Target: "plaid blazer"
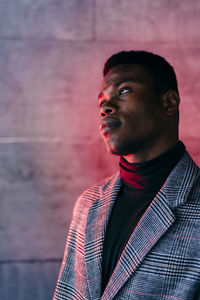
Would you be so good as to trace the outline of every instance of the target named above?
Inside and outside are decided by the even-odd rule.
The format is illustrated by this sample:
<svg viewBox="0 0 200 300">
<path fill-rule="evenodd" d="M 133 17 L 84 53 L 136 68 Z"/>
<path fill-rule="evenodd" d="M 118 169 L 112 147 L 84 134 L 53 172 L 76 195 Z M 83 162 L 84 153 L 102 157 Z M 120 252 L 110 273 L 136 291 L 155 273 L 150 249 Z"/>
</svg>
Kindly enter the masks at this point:
<svg viewBox="0 0 200 300">
<path fill-rule="evenodd" d="M 102 253 L 104 239 L 109 217 L 114 203 L 121 185 L 119 173 L 88 189 L 79 197 L 75 205 L 63 260 L 53 300 L 112 300 L 144 299 L 187 300 L 200 299 L 200 170 L 186 151 L 183 156 L 166 181 L 140 220 L 125 247 L 107 286 L 102 296 L 101 290 Z"/>
</svg>

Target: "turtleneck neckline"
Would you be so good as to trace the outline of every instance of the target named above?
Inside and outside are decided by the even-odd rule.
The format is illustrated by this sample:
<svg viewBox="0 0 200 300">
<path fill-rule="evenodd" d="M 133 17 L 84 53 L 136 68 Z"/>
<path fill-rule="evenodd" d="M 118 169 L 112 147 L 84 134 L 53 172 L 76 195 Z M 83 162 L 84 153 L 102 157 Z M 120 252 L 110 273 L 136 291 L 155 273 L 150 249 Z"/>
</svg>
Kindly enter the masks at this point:
<svg viewBox="0 0 200 300">
<path fill-rule="evenodd" d="M 123 186 L 127 189 L 132 190 L 142 190 L 146 191 L 159 190 L 164 183 L 167 178 L 169 174 L 178 162 L 185 151 L 185 146 L 180 140 L 177 144 L 164 153 L 157 157 L 153 159 L 146 162 L 138 163 L 130 163 L 126 161 L 123 157 L 120 157 L 120 163 L 119 161 L 120 169 L 120 174 Z"/>
</svg>

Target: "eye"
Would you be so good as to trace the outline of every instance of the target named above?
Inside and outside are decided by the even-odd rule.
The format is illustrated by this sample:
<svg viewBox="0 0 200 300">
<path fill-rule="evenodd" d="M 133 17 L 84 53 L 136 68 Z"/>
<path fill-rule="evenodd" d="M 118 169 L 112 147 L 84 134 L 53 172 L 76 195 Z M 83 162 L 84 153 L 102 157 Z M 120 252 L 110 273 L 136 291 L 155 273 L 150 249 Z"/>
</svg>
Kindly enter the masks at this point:
<svg viewBox="0 0 200 300">
<path fill-rule="evenodd" d="M 124 87 L 120 89 L 119 90 L 119 95 L 123 95 L 127 93 L 132 91 L 132 89 L 128 87 Z"/>
</svg>

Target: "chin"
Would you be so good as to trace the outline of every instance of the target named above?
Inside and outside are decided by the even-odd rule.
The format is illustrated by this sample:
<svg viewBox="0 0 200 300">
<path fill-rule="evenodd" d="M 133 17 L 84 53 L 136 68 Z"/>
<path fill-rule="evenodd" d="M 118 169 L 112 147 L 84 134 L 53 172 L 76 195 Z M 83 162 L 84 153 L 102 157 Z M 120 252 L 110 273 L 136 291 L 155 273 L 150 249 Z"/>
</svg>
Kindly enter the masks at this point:
<svg viewBox="0 0 200 300">
<path fill-rule="evenodd" d="M 128 150 L 129 147 L 125 147 L 127 146 L 123 143 L 114 143 L 110 141 L 109 140 L 106 144 L 107 151 L 112 154 L 115 155 L 121 156 L 130 154 L 130 152 Z"/>
<path fill-rule="evenodd" d="M 139 140 L 125 140 L 111 139 L 106 141 L 106 145 L 107 149 L 108 152 L 114 155 L 125 156 L 131 154 L 137 153 L 141 149 L 143 148 L 143 143 Z"/>
</svg>

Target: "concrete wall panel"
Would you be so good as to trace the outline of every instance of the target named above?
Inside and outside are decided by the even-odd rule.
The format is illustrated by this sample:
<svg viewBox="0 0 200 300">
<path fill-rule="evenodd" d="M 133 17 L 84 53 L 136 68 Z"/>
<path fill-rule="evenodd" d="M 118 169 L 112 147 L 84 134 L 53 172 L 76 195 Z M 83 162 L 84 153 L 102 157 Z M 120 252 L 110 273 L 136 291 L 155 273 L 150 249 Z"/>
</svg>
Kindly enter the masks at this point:
<svg viewBox="0 0 200 300">
<path fill-rule="evenodd" d="M 87 136 L 93 123 L 96 123 L 97 113 L 91 113 L 97 110 L 97 83 L 99 86 L 99 81 L 89 79 L 86 83 L 85 79 L 90 77 L 90 73 L 93 76 L 99 72 L 98 67 L 94 62 L 95 57 L 91 62 L 91 55 L 96 56 L 93 49 L 88 50 L 88 45 L 76 45 L 64 44 L 60 46 L 48 43 L 2 42 L 1 45 L 0 68 L 0 81 L 1 95 L 0 102 L 1 108 L 0 117 L 1 121 L 0 136 L 53 136 L 57 135 L 62 136 L 78 136 L 81 128 L 81 137 Z M 95 134 L 97 134 L 98 126 L 97 123 Z"/>
<path fill-rule="evenodd" d="M 69 0 L 65 1 L 47 0 L 28 1 L 24 0 L 0 0 L 0 38 L 18 39 L 47 40 L 89 40 L 93 38 L 92 19 L 93 21 L 92 12 L 92 0 Z"/>
<path fill-rule="evenodd" d="M 6 263 L 1 265 L 0 268 L 1 288 L 0 289 L 0 300 L 34 300 L 36 299 L 41 300 L 48 300 L 52 299 L 54 291 L 54 286 L 57 279 L 58 274 L 60 266 L 60 262 L 45 262 L 41 261 L 31 262 L 22 262 Z"/>
<path fill-rule="evenodd" d="M 19 137 L 23 136 L 32 137 L 38 137 L 90 138 L 95 138 L 99 137 L 98 128 L 98 116 L 97 97 L 102 76 L 102 69 L 104 61 L 111 54 L 122 49 L 141 49 L 141 45 L 137 45 L 130 43 L 124 43 L 123 46 L 119 43 L 107 43 L 103 45 L 97 43 L 56 45 L 51 43 L 47 43 L 1 42 L 0 71 L 0 82 L 1 94 L 0 103 L 1 107 L 0 116 L 1 125 L 0 130 L 0 135 L 3 136 Z M 198 97 L 200 89 L 199 81 L 197 80 L 200 68 L 198 63 L 199 47 L 176 47 L 157 45 L 149 46 L 148 43 L 142 43 L 142 49 L 153 51 L 164 56 L 174 66 L 177 76 L 182 100 L 181 107 L 181 135 L 189 137 L 199 137 L 198 128 L 200 114 L 196 113 L 200 110 L 200 106 Z"/>
<path fill-rule="evenodd" d="M 136 0 L 132 1 L 128 0 L 109 0 L 104 2 L 103 6 L 101 1 L 96 1 L 97 21 L 97 40 L 119 42 L 132 41 L 138 43 L 138 42 L 171 43 L 176 43 L 195 42 L 199 40 L 200 36 L 199 30 L 200 22 L 199 16 L 200 10 L 200 6 L 199 1 L 189 1 L 185 0 L 181 1 L 177 0 L 165 0 L 161 1 L 157 0 L 152 1 L 146 0 Z"/>
</svg>

